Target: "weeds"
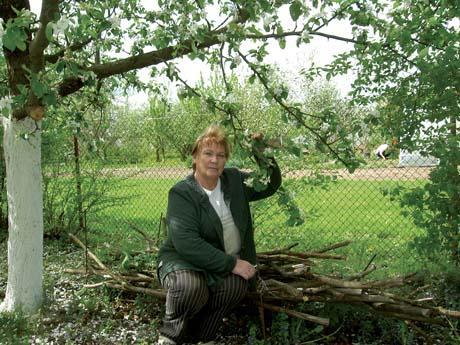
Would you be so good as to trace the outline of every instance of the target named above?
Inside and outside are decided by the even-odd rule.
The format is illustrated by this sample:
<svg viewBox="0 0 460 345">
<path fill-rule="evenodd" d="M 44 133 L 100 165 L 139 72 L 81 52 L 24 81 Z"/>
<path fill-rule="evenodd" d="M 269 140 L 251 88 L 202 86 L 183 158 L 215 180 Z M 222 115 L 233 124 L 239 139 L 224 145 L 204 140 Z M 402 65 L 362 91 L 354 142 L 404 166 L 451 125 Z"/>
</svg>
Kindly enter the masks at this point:
<svg viewBox="0 0 460 345">
<path fill-rule="evenodd" d="M 0 313 L 0 344 L 10 344 L 14 345 L 19 344 L 27 344 L 30 334 L 32 330 L 28 320 L 24 314 L 20 313 Z"/>
</svg>

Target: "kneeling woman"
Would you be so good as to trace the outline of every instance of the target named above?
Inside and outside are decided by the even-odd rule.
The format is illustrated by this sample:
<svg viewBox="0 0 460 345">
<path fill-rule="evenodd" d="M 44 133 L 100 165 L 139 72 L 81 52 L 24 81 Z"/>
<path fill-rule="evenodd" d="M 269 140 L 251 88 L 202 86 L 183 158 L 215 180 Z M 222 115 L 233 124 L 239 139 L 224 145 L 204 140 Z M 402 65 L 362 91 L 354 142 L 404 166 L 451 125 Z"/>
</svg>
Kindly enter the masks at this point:
<svg viewBox="0 0 460 345">
<path fill-rule="evenodd" d="M 225 134 L 219 126 L 211 125 L 196 141 L 192 150 L 194 172 L 184 180 L 176 184 L 169 192 L 167 214 L 168 235 L 159 252 L 158 265 L 160 281 L 167 291 L 166 304 L 166 312 L 160 332 L 159 344 L 181 344 L 186 336 L 192 336 L 207 344 L 214 344 L 213 340 L 224 314 L 239 303 L 246 293 L 249 280 L 255 276 L 256 253 L 249 202 L 265 198 L 274 194 L 281 184 L 281 174 L 276 162 L 272 159 L 270 168 L 270 180 L 265 191 L 258 191 L 245 184 L 248 174 L 235 168 L 224 168 L 229 155 L 229 144 Z"/>
</svg>

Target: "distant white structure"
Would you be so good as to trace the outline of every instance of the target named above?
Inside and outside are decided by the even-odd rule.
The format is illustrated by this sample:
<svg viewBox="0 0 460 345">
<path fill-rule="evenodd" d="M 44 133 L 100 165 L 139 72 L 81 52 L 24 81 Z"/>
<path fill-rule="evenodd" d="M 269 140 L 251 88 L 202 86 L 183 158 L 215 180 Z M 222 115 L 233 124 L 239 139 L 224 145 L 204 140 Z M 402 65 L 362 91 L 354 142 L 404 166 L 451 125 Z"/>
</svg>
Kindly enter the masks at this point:
<svg viewBox="0 0 460 345">
<path fill-rule="evenodd" d="M 416 166 L 420 167 L 427 166 L 435 166 L 439 164 L 439 159 L 432 156 L 431 155 L 425 156 L 420 153 L 420 151 L 414 151 L 400 150 L 398 167 L 412 166 Z M 431 132 L 436 129 L 440 128 L 441 126 L 445 125 L 445 120 L 438 123 L 433 123 L 429 121 L 422 122 L 423 128 L 420 134 L 421 138 L 425 137 L 426 139 L 427 133 Z"/>
<path fill-rule="evenodd" d="M 435 166 L 439 164 L 439 159 L 432 156 L 422 156 L 419 151 L 410 152 L 406 150 L 400 150 L 399 156 L 399 160 L 398 167 L 415 166 L 421 167 L 428 166 Z"/>
</svg>

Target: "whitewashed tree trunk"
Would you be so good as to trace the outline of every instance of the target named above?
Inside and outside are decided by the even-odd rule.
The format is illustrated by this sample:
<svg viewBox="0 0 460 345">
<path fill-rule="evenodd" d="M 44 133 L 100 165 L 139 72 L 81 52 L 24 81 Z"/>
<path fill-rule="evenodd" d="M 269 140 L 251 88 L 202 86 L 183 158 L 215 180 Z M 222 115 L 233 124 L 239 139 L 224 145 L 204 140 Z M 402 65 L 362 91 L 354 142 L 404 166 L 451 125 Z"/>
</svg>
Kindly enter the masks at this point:
<svg viewBox="0 0 460 345">
<path fill-rule="evenodd" d="M 41 163 L 41 138 L 40 131 L 36 126 L 41 126 L 41 122 L 36 122 L 30 118 L 18 121 L 14 119 L 3 118 L 4 134 L 4 145 L 7 183 L 9 236 L 8 241 L 8 278 L 6 294 L 3 302 L 0 306 L 0 311 L 22 311 L 28 313 L 36 311 L 41 304 L 42 296 L 43 272 L 43 209 Z"/>
</svg>

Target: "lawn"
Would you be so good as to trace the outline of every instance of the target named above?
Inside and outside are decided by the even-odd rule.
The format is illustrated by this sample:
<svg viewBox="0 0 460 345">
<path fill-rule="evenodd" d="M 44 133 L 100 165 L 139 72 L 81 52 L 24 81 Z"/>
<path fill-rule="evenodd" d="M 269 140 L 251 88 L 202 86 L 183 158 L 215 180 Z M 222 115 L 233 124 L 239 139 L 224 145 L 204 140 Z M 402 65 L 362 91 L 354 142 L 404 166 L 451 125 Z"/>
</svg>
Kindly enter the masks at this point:
<svg viewBox="0 0 460 345">
<path fill-rule="evenodd" d="M 383 195 L 382 189 L 394 187 L 398 183 L 408 187 L 423 183 L 423 180 L 411 181 L 393 181 L 339 180 L 315 187 L 306 179 L 285 179 L 284 184 L 293 194 L 294 198 L 304 214 L 305 221 L 301 226 L 291 227 L 286 225 L 288 215 L 275 197 L 253 204 L 254 222 L 256 230 L 256 241 L 259 251 L 283 247 L 293 243 L 298 243 L 296 249 L 304 251 L 318 249 L 326 245 L 347 240 L 353 240 L 352 245 L 337 251 L 348 256 L 346 266 L 353 270 L 363 269 L 371 260 L 380 266 L 387 267 L 394 272 L 405 272 L 419 269 L 421 264 L 415 252 L 407 246 L 414 237 L 421 234 L 421 230 L 415 227 L 410 220 L 401 215 L 401 210 L 398 203 Z M 145 247 L 145 243 L 140 234 L 133 229 L 133 225 L 149 234 L 155 240 L 159 235 L 159 221 L 166 209 L 168 190 L 179 178 L 129 178 L 127 179 L 111 179 L 109 183 L 114 185 L 110 193 L 111 197 L 121 198 L 122 202 L 90 216 L 88 222 L 91 245 L 105 251 L 110 247 L 117 251 L 139 250 Z"/>
<path fill-rule="evenodd" d="M 295 192 L 295 197 L 304 212 L 305 223 L 297 227 L 288 227 L 284 224 L 287 218 L 282 208 L 273 202 L 269 202 L 259 206 L 261 210 L 256 214 L 257 240 L 259 248 L 268 249 L 278 243 L 278 247 L 292 243 L 299 243 L 297 248 L 303 250 L 315 250 L 330 244 L 347 240 L 352 240 L 353 244 L 337 252 L 348 256 L 347 265 L 354 270 L 364 269 L 374 256 L 373 262 L 380 266 L 389 267 L 394 272 L 405 272 L 420 268 L 420 262 L 416 254 L 408 245 L 414 237 L 421 234 L 421 230 L 414 226 L 409 219 L 401 215 L 401 209 L 396 201 L 392 201 L 382 193 L 382 188 L 391 188 L 398 183 L 408 187 L 423 181 L 413 181 L 403 182 L 391 181 L 339 180 L 330 184 L 325 188 L 308 188 L 305 181 L 299 180 L 292 180 L 287 182 L 291 190 Z"/>
</svg>

